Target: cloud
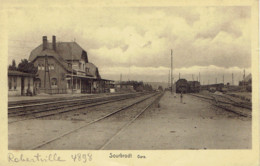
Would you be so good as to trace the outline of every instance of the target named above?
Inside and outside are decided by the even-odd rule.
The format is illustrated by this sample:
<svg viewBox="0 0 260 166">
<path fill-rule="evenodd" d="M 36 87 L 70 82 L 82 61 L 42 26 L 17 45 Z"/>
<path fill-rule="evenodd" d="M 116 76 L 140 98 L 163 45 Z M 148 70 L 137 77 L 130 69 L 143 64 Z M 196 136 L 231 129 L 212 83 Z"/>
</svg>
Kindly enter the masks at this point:
<svg viewBox="0 0 260 166">
<path fill-rule="evenodd" d="M 37 47 L 41 42 L 41 37 L 45 35 L 49 36 L 56 35 L 58 41 L 72 41 L 74 40 L 88 52 L 89 60 L 97 65 L 99 69 L 105 72 L 114 69 L 131 68 L 132 74 L 144 73 L 151 71 L 159 76 L 161 71 L 168 73 L 166 69 L 170 67 L 170 50 L 173 49 L 173 69 L 190 68 L 194 66 L 199 66 L 203 67 L 214 66 L 221 68 L 232 68 L 236 67 L 240 69 L 251 67 L 251 22 L 250 7 L 135 7 L 81 8 L 69 7 L 64 9 L 44 8 L 40 10 L 33 9 L 29 10 L 18 9 L 9 12 L 9 63 L 15 57 L 28 57 L 31 49 Z M 27 44 L 15 43 L 10 40 L 25 40 L 25 39 L 32 42 Z"/>
</svg>

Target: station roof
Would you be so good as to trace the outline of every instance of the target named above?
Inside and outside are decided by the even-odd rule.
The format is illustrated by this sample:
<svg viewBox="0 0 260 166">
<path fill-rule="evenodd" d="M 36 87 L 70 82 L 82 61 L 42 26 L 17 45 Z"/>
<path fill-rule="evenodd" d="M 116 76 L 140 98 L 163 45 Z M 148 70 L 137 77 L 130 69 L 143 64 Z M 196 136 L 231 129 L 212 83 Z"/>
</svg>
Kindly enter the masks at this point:
<svg viewBox="0 0 260 166">
<path fill-rule="evenodd" d="M 20 71 L 8 70 L 8 76 L 17 76 L 30 77 L 34 77 L 37 75 L 34 74 L 22 72 Z"/>
<path fill-rule="evenodd" d="M 78 78 L 92 79 L 95 79 L 95 77 L 87 76 L 82 75 L 78 75 L 66 74 L 66 76 Z"/>
<path fill-rule="evenodd" d="M 72 77 L 72 76 L 76 78 L 90 79 L 93 80 L 107 81 L 113 82 L 115 81 L 111 80 L 99 78 L 88 76 L 78 75 L 66 74 L 66 76 Z"/>
<path fill-rule="evenodd" d="M 54 51 L 52 47 L 52 43 L 49 43 L 48 41 L 47 48 L 48 52 L 51 53 L 50 49 L 51 51 L 52 49 L 52 53 L 55 53 L 59 55 L 65 60 L 79 60 L 82 58 L 82 54 L 84 56 L 86 56 L 86 61 L 87 59 L 87 52 L 83 49 L 75 42 L 57 42 L 56 45 L 56 51 Z M 42 44 L 40 45 L 34 49 L 32 51 L 30 55 L 29 60 L 32 61 L 39 55 L 46 50 L 43 50 L 43 46 Z"/>
</svg>

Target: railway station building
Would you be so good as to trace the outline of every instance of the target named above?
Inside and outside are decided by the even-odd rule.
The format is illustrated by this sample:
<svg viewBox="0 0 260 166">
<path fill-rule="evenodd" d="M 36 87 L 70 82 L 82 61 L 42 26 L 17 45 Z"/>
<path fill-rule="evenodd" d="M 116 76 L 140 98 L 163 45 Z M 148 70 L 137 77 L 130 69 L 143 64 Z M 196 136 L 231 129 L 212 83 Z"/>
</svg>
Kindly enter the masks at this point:
<svg viewBox="0 0 260 166">
<path fill-rule="evenodd" d="M 38 69 L 35 80 L 35 88 L 37 93 L 47 93 L 51 94 L 66 93 L 98 93 L 105 92 L 105 85 L 110 83 L 112 81 L 108 80 L 102 79 L 99 73 L 98 67 L 93 64 L 94 63 L 89 62 L 87 52 L 80 46 L 75 42 L 56 42 L 56 36 L 52 36 L 52 43 L 48 42 L 47 36 L 43 36 L 41 44 L 33 50 L 32 50 L 30 54 L 29 59 Z"/>
</svg>

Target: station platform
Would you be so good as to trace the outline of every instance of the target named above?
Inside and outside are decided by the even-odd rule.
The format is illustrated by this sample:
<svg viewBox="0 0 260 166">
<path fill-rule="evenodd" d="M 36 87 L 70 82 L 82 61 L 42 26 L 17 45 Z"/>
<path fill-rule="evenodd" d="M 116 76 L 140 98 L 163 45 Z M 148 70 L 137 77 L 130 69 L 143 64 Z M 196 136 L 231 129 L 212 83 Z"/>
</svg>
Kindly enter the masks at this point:
<svg viewBox="0 0 260 166">
<path fill-rule="evenodd" d="M 248 118 L 243 118 L 233 113 L 217 108 L 207 101 L 201 100 L 200 98 L 187 94 L 183 94 L 183 102 L 181 102 L 180 94 L 176 94 L 176 97 L 167 91 L 161 99 L 159 103 L 158 107 L 152 107 L 144 113 L 117 137 L 106 147 L 106 150 L 178 150 L 182 150 L 186 149 L 191 150 L 222 149 L 250 149 L 252 137 L 251 128 L 251 120 Z"/>
<path fill-rule="evenodd" d="M 109 94 L 110 93 L 101 93 L 97 94 L 51 94 L 53 95 L 47 94 L 40 94 L 33 96 L 8 96 L 8 104 L 13 104 L 23 102 L 37 101 L 52 100 L 71 98 L 84 97 L 101 96 L 105 96 Z"/>
</svg>

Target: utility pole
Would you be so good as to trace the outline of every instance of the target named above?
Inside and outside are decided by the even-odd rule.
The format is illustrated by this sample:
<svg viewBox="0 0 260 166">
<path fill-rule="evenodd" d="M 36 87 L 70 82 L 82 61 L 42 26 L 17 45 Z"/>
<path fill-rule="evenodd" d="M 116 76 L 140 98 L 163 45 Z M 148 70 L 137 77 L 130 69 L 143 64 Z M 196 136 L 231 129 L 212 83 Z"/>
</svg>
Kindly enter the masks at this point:
<svg viewBox="0 0 260 166">
<path fill-rule="evenodd" d="M 244 91 L 246 89 L 245 82 L 245 69 L 244 70 L 243 81 L 243 85 Z"/>
<path fill-rule="evenodd" d="M 217 83 L 217 77 L 216 79 L 216 85 Z"/>
<path fill-rule="evenodd" d="M 224 77 L 224 73 L 223 76 L 223 83 L 225 86 Z"/>
<path fill-rule="evenodd" d="M 120 84 L 122 81 L 122 74 L 120 74 Z"/>
<path fill-rule="evenodd" d="M 234 76 L 232 72 L 232 85 L 234 85 Z"/>
<path fill-rule="evenodd" d="M 170 76 L 171 78 L 170 74 L 170 70 L 169 69 L 168 80 L 168 86 L 170 89 Z"/>
<path fill-rule="evenodd" d="M 199 82 L 201 82 L 200 75 L 200 71 L 199 74 Z"/>
<path fill-rule="evenodd" d="M 47 93 L 46 80 L 47 82 L 46 77 L 46 73 L 48 73 L 49 83 L 50 91 L 51 89 L 50 74 L 49 69 L 48 58 L 46 54 L 45 56 L 45 68 L 44 79 L 44 83 L 45 93 Z"/>
<path fill-rule="evenodd" d="M 243 80 L 245 80 L 245 68 L 244 71 Z"/>
<path fill-rule="evenodd" d="M 173 59 L 172 50 L 171 48 L 171 95 L 173 92 L 173 61 L 172 63 Z"/>
<path fill-rule="evenodd" d="M 72 59 L 71 63 L 72 75 L 71 79 L 71 83 L 72 95 L 73 93 L 73 54 L 71 58 L 72 58 L 71 61 Z"/>
<path fill-rule="evenodd" d="M 179 74 L 179 80 L 180 78 L 180 72 Z"/>
</svg>

